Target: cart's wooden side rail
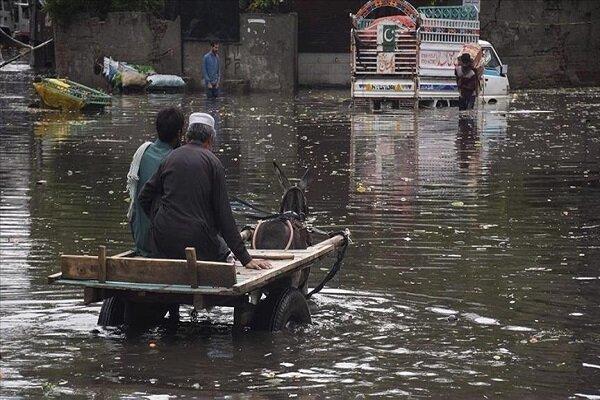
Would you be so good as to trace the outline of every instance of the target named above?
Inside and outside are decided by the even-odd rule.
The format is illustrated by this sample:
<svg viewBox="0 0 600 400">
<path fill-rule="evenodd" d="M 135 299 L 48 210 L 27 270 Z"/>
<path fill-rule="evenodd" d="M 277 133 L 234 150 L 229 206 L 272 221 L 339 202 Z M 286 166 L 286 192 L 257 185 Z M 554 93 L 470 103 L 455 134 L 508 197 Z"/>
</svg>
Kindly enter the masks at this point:
<svg viewBox="0 0 600 400">
<path fill-rule="evenodd" d="M 265 270 L 250 270 L 244 269 L 238 270 L 238 282 L 232 288 L 239 293 L 247 293 L 260 288 L 268 284 L 284 274 L 307 267 L 313 262 L 329 254 L 336 248 L 342 245 L 345 239 L 343 235 L 336 235 L 305 250 L 292 250 L 287 252 L 295 254 L 297 256 L 294 260 L 276 265 L 276 268 Z M 262 250 L 264 253 L 268 251 Z"/>
<path fill-rule="evenodd" d="M 139 258 L 111 257 L 103 257 L 102 250 L 98 256 L 61 255 L 61 279 L 84 280 L 98 280 L 99 282 L 112 281 L 170 285 L 187 285 L 211 287 L 232 287 L 236 282 L 236 270 L 233 264 L 214 262 L 197 261 L 192 269 L 186 260 Z"/>
<path fill-rule="evenodd" d="M 117 290 L 184 295 L 193 295 L 194 304 L 201 302 L 202 296 L 207 295 L 238 297 L 260 289 L 279 279 L 307 268 L 314 262 L 328 255 L 345 242 L 344 235 L 337 235 L 304 250 L 249 250 L 253 257 L 272 260 L 272 269 L 262 270 L 249 270 L 240 265 L 217 262 L 197 261 L 193 249 L 187 249 L 187 260 L 142 258 L 133 256 L 130 251 L 109 257 L 106 256 L 106 249 L 101 246 L 98 256 L 82 255 L 61 255 L 61 272 L 48 276 L 49 283 L 55 283 L 82 286 L 90 293 L 97 289 L 104 290 Z M 87 302 L 98 301 L 97 290 L 94 295 L 87 296 Z"/>
</svg>

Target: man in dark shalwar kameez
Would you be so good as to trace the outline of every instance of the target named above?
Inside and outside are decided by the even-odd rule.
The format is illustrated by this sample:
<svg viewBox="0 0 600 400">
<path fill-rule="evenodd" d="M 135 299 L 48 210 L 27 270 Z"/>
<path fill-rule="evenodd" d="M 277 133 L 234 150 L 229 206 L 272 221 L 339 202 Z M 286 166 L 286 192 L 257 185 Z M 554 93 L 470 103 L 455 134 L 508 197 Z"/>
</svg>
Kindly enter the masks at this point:
<svg viewBox="0 0 600 400">
<path fill-rule="evenodd" d="M 473 109 L 477 98 L 479 86 L 479 77 L 477 71 L 473 65 L 473 61 L 468 53 L 464 53 L 459 58 L 459 64 L 455 68 L 455 75 L 459 92 L 459 109 L 460 111 Z"/>
<path fill-rule="evenodd" d="M 152 222 L 151 233 L 155 257 L 185 259 L 185 247 L 195 247 L 198 259 L 209 261 L 225 261 L 230 249 L 238 260 L 247 268 L 256 269 L 267 269 L 271 267 L 268 261 L 252 259 L 245 247 L 233 217 L 227 193 L 224 167 L 211 150 L 215 134 L 213 116 L 202 113 L 194 113 L 190 115 L 187 133 L 188 143 L 172 151 L 159 167 L 157 171 L 144 186 L 138 197 L 139 204 Z"/>
</svg>

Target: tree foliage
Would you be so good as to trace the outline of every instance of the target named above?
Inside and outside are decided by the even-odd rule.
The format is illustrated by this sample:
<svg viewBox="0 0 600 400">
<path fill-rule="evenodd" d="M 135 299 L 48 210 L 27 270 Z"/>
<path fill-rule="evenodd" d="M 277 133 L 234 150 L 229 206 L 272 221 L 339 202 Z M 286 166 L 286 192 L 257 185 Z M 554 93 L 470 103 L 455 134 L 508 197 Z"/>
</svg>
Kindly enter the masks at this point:
<svg viewBox="0 0 600 400">
<path fill-rule="evenodd" d="M 246 10 L 250 12 L 282 12 L 285 1 L 286 0 L 243 0 L 240 2 L 242 7 L 239 7 L 243 10 Z"/>
<path fill-rule="evenodd" d="M 157 13 L 161 11 L 164 7 L 164 0 L 47 0 L 45 6 L 45 11 L 49 14 L 53 21 L 64 24 L 69 23 L 76 14 L 83 13 L 99 17 L 104 18 L 108 12 L 115 11 L 141 11 Z"/>
</svg>

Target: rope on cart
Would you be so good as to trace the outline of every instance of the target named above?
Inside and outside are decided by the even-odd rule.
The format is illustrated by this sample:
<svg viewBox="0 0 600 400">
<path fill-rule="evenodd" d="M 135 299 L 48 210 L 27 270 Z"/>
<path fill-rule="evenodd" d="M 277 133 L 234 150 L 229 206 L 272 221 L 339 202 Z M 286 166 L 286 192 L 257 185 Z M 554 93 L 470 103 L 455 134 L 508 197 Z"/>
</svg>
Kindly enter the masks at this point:
<svg viewBox="0 0 600 400">
<path fill-rule="evenodd" d="M 336 260 L 327 274 L 323 279 L 311 292 L 306 295 L 306 298 L 309 299 L 313 295 L 321 291 L 326 284 L 334 277 L 341 268 L 343 263 L 347 248 L 350 242 L 349 232 L 348 229 L 337 232 L 329 233 L 329 236 L 332 237 L 338 235 L 342 235 L 344 239 L 343 243 L 337 251 Z"/>
</svg>

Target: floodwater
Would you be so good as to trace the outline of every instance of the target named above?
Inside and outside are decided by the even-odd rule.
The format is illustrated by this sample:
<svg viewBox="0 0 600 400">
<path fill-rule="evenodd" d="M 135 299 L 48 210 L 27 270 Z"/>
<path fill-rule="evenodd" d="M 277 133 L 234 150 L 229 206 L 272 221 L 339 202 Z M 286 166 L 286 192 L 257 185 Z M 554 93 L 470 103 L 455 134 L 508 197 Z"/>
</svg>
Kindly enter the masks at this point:
<svg viewBox="0 0 600 400">
<path fill-rule="evenodd" d="M 509 105 L 459 118 L 456 109 L 403 111 L 398 115 L 351 114 L 346 91 L 303 91 L 294 99 L 266 95 L 232 96 L 208 104 L 201 95 L 136 95 L 115 97 L 113 107 L 103 115 L 66 114 L 27 108 L 35 96 L 30 84 L 32 74 L 22 67 L 0 73 L 0 233 L 1 398 L 137 398 L 160 399 L 199 398 L 261 399 L 266 398 L 498 398 L 600 398 L 600 163 L 600 92 L 596 89 L 517 92 Z M 153 136 L 153 119 L 159 108 L 180 104 L 186 112 L 209 110 L 217 116 L 219 136 L 218 153 L 227 170 L 230 192 L 273 210 L 281 193 L 270 164 L 277 159 L 291 176 L 300 176 L 305 166 L 313 167 L 317 174 L 308 195 L 316 225 L 332 230 L 348 226 L 354 238 L 341 274 L 311 302 L 314 323 L 293 333 L 232 335 L 232 310 L 218 308 L 191 321 L 188 307 L 176 332 L 158 328 L 140 333 L 96 327 L 99 305 L 83 306 L 81 290 L 47 285 L 46 276 L 58 269 L 58 254 L 91 252 L 104 243 L 112 254 L 129 248 L 131 241 L 125 219 L 125 178 L 130 158 L 139 144 Z M 312 270 L 323 275 L 328 263 Z"/>
</svg>

